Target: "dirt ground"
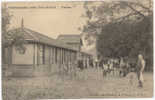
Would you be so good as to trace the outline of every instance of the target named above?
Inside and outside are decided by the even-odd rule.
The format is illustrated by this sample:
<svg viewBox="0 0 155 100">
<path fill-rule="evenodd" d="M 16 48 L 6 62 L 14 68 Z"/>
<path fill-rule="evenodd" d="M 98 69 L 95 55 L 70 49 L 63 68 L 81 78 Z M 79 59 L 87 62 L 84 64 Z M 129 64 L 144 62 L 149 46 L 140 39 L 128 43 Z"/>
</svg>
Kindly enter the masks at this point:
<svg viewBox="0 0 155 100">
<path fill-rule="evenodd" d="M 64 77 L 57 74 L 46 77 L 35 77 L 27 78 L 29 77 L 21 78 L 17 77 L 3 78 L 2 83 L 3 100 L 21 100 L 42 99 L 63 98 L 122 98 L 131 97 L 129 98 L 149 97 L 149 98 L 153 96 L 153 73 L 144 72 L 144 87 L 142 88 L 138 88 L 138 83 L 137 78 L 135 73 L 130 73 L 125 77 L 119 77 L 118 73 L 112 73 L 105 77 L 102 76 L 102 70 L 92 69 L 88 69 L 83 71 L 78 72 L 76 76 L 66 76 Z"/>
</svg>

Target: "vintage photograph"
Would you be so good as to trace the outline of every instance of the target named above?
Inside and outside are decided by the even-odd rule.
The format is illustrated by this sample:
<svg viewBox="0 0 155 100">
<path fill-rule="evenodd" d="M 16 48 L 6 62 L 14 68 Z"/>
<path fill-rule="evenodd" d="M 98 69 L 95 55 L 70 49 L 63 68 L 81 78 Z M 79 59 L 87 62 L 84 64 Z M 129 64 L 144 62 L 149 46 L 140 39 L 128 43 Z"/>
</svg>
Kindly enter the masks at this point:
<svg viewBox="0 0 155 100">
<path fill-rule="evenodd" d="M 52 1 L 34 2 L 2 2 L 1 12 L 2 28 L 1 37 L 2 44 L 1 48 L 2 54 L 2 94 L 3 100 L 30 100 L 53 99 L 60 99 L 101 98 L 152 98 L 153 96 L 154 83 L 153 78 L 153 0 L 104 0 L 102 1 L 60 1 L 50 2 Z"/>
</svg>

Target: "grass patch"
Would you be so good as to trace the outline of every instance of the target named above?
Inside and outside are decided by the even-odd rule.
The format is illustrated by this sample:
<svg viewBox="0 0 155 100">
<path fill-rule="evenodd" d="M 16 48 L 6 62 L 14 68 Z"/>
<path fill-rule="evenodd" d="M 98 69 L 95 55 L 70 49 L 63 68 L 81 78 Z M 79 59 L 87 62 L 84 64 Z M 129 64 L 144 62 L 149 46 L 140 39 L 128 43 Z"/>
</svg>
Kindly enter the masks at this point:
<svg viewBox="0 0 155 100">
<path fill-rule="evenodd" d="M 24 78 L 11 77 L 7 78 L 7 77 L 3 78 L 2 83 L 2 87 L 3 99 L 6 100 L 23 100 L 40 99 L 65 98 L 108 98 L 112 97 L 110 98 L 116 97 L 114 98 L 127 97 L 132 97 L 130 98 L 137 97 L 152 97 L 153 95 L 153 74 L 151 73 L 144 73 L 144 77 L 145 81 L 144 84 L 144 88 L 138 88 L 137 86 L 138 84 L 136 76 L 133 76 L 136 74 L 133 74 L 132 80 L 130 80 L 130 75 L 124 78 L 121 78 L 117 75 L 109 75 L 106 77 L 102 77 L 102 70 L 91 69 L 87 69 L 87 70 L 77 72 L 76 76 L 72 77 L 68 75 L 63 76 L 59 74 L 55 74 L 51 76 L 43 77 L 33 77 L 29 78 L 23 77 Z M 132 84 L 129 82 L 132 81 Z"/>
</svg>

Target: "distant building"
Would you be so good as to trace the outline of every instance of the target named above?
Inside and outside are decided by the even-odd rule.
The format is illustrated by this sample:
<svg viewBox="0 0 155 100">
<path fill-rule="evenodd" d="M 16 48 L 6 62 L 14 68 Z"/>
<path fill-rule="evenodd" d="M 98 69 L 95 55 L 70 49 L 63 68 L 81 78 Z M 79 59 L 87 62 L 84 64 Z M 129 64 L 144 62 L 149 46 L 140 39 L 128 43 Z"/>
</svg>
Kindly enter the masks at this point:
<svg viewBox="0 0 155 100">
<path fill-rule="evenodd" d="M 98 64 L 95 64 L 99 62 L 97 49 L 96 45 L 96 41 L 97 37 L 95 34 L 86 33 L 82 33 L 81 36 L 82 41 L 83 45 L 81 49 L 81 52 L 84 51 L 91 55 L 92 55 L 93 63 L 94 66 L 98 66 Z"/>
<path fill-rule="evenodd" d="M 89 62 L 90 64 L 89 60 L 93 57 L 88 55 L 92 55 L 92 54 L 87 52 L 86 50 L 82 50 L 82 47 L 87 44 L 87 41 L 85 41 L 85 35 L 81 34 L 78 35 L 74 34 L 65 34 L 63 35 L 59 35 L 57 39 L 58 40 L 63 42 L 64 43 L 65 43 L 75 49 L 79 51 L 77 54 L 77 58 L 78 60 L 82 60 L 84 66 L 83 67 L 89 66 Z"/>
<path fill-rule="evenodd" d="M 59 35 L 57 39 L 58 40 L 59 40 L 67 44 L 68 45 L 69 45 L 75 49 L 80 51 L 82 43 L 81 42 L 81 36 L 80 35 L 70 34 L 65 34 L 63 35 Z"/>
</svg>

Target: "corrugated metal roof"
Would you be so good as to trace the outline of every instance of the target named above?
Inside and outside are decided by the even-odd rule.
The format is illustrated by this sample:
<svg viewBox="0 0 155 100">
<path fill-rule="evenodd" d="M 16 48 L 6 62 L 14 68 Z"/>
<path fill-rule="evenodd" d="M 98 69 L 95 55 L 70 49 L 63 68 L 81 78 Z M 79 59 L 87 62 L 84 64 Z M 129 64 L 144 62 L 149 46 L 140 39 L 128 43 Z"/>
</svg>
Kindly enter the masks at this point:
<svg viewBox="0 0 155 100">
<path fill-rule="evenodd" d="M 18 32 L 22 32 L 22 34 L 25 39 L 25 40 L 29 41 L 38 42 L 36 43 L 41 43 L 49 45 L 58 47 L 67 49 L 77 51 L 75 48 L 73 48 L 70 46 L 62 42 L 47 36 L 40 33 L 27 28 L 23 28 L 25 27 L 21 28 L 17 28 L 10 31 L 8 32 L 15 32 L 13 33 Z"/>
</svg>

